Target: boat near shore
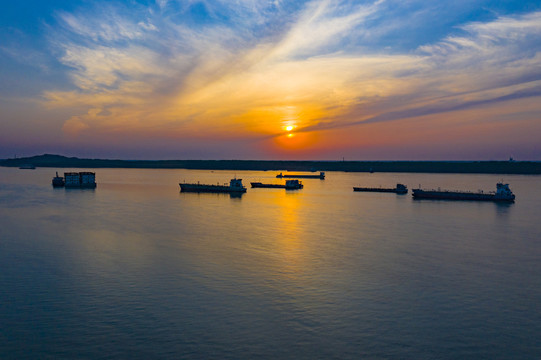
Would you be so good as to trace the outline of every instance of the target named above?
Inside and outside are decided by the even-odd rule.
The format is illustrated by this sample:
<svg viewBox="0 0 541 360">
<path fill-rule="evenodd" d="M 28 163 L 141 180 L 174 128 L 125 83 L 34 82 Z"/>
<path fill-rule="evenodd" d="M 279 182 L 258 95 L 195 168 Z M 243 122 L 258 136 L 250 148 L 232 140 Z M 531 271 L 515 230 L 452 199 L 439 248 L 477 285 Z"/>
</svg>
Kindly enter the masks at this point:
<svg viewBox="0 0 541 360">
<path fill-rule="evenodd" d="M 290 180 L 286 180 L 286 184 L 266 184 L 259 182 L 251 182 L 251 187 L 254 188 L 282 188 L 288 190 L 295 190 L 304 188 L 302 182 L 296 179 L 292 179 Z"/>
<path fill-rule="evenodd" d="M 65 172 L 63 177 L 59 176 L 57 171 L 55 176 L 52 180 L 52 186 L 56 188 L 60 187 L 71 188 L 92 189 L 96 188 L 97 185 L 95 181 L 95 172 Z"/>
<path fill-rule="evenodd" d="M 195 183 L 179 183 L 180 189 L 181 192 L 214 193 L 244 193 L 247 189 L 242 184 L 242 179 L 235 179 L 231 179 L 229 185 L 226 184 L 220 185 L 219 184 L 215 185 Z"/>
<path fill-rule="evenodd" d="M 395 188 L 385 188 L 377 187 L 379 188 L 367 187 L 353 187 L 353 191 L 364 192 L 381 192 L 390 193 L 403 194 L 407 194 L 408 190 L 406 185 L 401 184 L 397 184 Z"/>
<path fill-rule="evenodd" d="M 281 173 L 277 175 L 276 174 L 276 178 L 306 178 L 319 179 L 324 180 L 325 178 L 325 172 L 320 172 L 318 175 L 314 174 L 285 174 Z"/>
<path fill-rule="evenodd" d="M 483 201 L 515 202 L 515 196 L 510 189 L 508 184 L 498 183 L 496 192 L 485 192 L 481 191 L 477 192 L 443 190 L 425 190 L 420 188 L 412 190 L 412 195 L 414 199 L 423 199 L 446 200 L 460 200 Z"/>
</svg>

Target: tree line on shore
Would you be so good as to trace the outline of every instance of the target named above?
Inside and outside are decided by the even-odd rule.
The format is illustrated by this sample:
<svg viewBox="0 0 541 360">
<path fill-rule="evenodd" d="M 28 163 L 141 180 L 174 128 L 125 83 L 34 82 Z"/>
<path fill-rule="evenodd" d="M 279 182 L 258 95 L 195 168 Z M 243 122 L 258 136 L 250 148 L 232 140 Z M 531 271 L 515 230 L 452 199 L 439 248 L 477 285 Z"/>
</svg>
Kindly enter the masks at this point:
<svg viewBox="0 0 541 360">
<path fill-rule="evenodd" d="M 45 154 L 29 157 L 0 160 L 0 166 L 11 167 L 19 167 L 29 164 L 38 167 L 73 168 L 121 168 L 178 169 L 219 170 L 288 171 L 333 171 L 356 172 L 414 172 L 437 173 L 474 173 L 497 174 L 541 174 L 541 162 L 529 161 L 391 161 L 301 161 L 279 160 L 125 160 L 87 159 L 57 155 Z"/>
</svg>

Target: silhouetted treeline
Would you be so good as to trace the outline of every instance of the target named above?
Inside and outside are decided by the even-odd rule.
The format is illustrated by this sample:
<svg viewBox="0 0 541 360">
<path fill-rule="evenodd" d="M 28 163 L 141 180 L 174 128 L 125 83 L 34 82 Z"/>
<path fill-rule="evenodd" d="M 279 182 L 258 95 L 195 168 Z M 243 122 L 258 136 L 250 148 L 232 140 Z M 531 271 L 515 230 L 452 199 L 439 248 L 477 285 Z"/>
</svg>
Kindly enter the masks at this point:
<svg viewBox="0 0 541 360">
<path fill-rule="evenodd" d="M 30 164 L 39 167 L 74 168 L 128 168 L 195 169 L 220 170 L 265 170 L 288 171 L 333 171 L 356 172 L 413 172 L 436 173 L 475 173 L 498 174 L 541 174 L 541 162 L 523 161 L 273 161 L 251 160 L 124 160 L 84 159 L 45 154 L 31 157 L 0 160 L 0 166 L 17 167 Z"/>
</svg>

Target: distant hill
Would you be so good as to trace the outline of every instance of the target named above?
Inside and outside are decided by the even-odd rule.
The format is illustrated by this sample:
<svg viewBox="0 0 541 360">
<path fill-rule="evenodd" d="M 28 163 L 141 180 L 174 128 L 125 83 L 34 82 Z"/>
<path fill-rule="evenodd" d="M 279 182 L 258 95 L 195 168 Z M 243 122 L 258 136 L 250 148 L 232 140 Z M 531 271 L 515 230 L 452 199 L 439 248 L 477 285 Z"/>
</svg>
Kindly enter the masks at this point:
<svg viewBox="0 0 541 360">
<path fill-rule="evenodd" d="M 59 155 L 45 154 L 31 157 L 0 160 L 0 166 L 11 167 L 18 167 L 29 164 L 39 167 L 72 168 L 146 168 L 177 169 L 240 170 L 308 171 L 383 172 L 456 173 L 516 174 L 541 174 L 541 162 L 519 161 L 372 161 L 271 161 L 249 160 L 118 160 L 96 159 L 83 159 L 75 157 L 67 157 Z"/>
</svg>

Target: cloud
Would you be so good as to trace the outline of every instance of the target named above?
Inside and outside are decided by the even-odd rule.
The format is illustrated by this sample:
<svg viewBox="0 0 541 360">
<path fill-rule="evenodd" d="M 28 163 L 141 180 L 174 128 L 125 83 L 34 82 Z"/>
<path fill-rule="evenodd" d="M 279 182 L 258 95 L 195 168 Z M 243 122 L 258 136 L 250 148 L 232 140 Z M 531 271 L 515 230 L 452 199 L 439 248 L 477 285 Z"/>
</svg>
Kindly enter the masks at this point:
<svg viewBox="0 0 541 360">
<path fill-rule="evenodd" d="M 362 5 L 325 0 L 311 1 L 294 9 L 280 2 L 239 1 L 233 5 L 225 1 L 203 2 L 211 16 L 220 20 L 198 24 L 189 23 L 185 16 L 195 2 L 170 1 L 158 1 L 154 7 L 140 7 L 131 12 L 111 4 L 107 9 L 76 13 L 62 13 L 58 16 L 62 26 L 51 42 L 62 54 L 58 59 L 70 69 L 74 91 L 49 90 L 43 94 L 48 107 L 86 107 L 86 112 L 74 114 L 66 123 L 64 130 L 71 134 L 109 131 L 183 138 L 267 137 L 282 134 L 284 124 L 295 123 L 297 131 L 312 131 L 383 122 L 468 109 L 516 99 L 539 96 L 539 81 L 541 77 L 541 13 L 501 17 L 487 23 L 473 22 L 459 27 L 461 35 L 453 34 L 435 43 L 421 46 L 414 52 L 395 54 L 364 46 L 363 39 L 376 33 L 380 36 L 387 30 L 378 31 L 377 18 L 381 29 L 387 29 L 384 1 L 376 1 Z"/>
<path fill-rule="evenodd" d="M 65 132 L 70 135 L 74 136 L 78 136 L 80 133 L 89 128 L 89 126 L 85 121 L 81 121 L 81 119 L 77 116 L 73 116 L 65 122 L 62 128 L 64 132 Z"/>
<path fill-rule="evenodd" d="M 351 107 L 351 111 L 338 118 L 317 124 L 316 129 L 349 126 L 402 119 L 454 111 L 524 98 L 538 97 L 541 81 L 541 13 L 533 13 L 513 18 L 503 17 L 489 23 L 475 23 L 466 25 L 461 28 L 468 33 L 464 36 L 450 36 L 435 44 L 420 47 L 416 56 L 410 57 L 411 61 L 404 61 L 400 64 L 391 60 L 392 82 L 398 84 L 401 79 L 403 86 L 399 91 L 393 90 L 385 94 L 384 99 L 376 99 L 371 103 L 364 97 L 360 97 L 357 105 Z M 379 63 L 373 70 L 381 68 Z"/>
<path fill-rule="evenodd" d="M 121 40 L 132 40 L 141 39 L 144 35 L 144 31 L 156 31 L 155 26 L 147 20 L 134 21 L 134 19 L 128 19 L 118 14 L 118 9 L 111 5 L 107 5 L 103 8 L 99 8 L 94 15 L 89 17 L 82 14 L 76 14 L 61 12 L 58 15 L 60 22 L 65 28 L 68 31 L 75 35 L 79 35 L 83 39 L 87 38 L 95 42 L 99 41 L 110 42 Z M 141 16 L 139 13 L 137 17 Z"/>
<path fill-rule="evenodd" d="M 371 15 L 377 11 L 378 7 L 383 1 L 379 0 L 370 5 L 360 6 L 350 6 L 343 3 L 327 0 L 309 3 L 308 5 L 291 29 L 284 38 L 273 50 L 273 56 L 278 57 L 310 56 L 325 54 L 326 49 L 321 49 L 335 43 L 330 49 L 337 49 L 336 44 L 342 44 L 341 40 L 352 35 L 351 32 Z"/>
</svg>

